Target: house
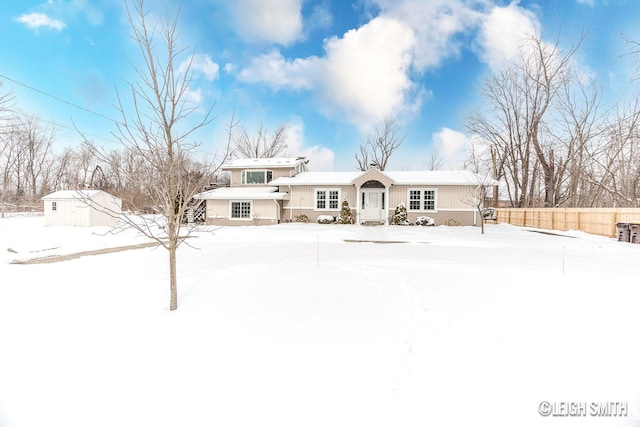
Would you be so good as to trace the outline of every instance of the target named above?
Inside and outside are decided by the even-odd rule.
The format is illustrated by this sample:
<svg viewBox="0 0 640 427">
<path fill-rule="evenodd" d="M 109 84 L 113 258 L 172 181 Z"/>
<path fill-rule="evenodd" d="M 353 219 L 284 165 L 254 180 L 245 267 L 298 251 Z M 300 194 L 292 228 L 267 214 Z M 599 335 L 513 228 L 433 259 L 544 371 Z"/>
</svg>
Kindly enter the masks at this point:
<svg viewBox="0 0 640 427">
<path fill-rule="evenodd" d="M 208 224 L 227 225 L 271 224 L 295 221 L 304 214 L 313 223 L 321 215 L 339 216 L 343 201 L 347 201 L 359 224 L 370 223 L 389 224 L 396 207 L 403 202 L 407 208 L 408 220 L 413 224 L 419 216 L 428 216 L 436 220 L 437 225 L 452 220 L 462 225 L 472 225 L 481 220 L 476 207 L 479 187 L 495 183 L 483 183 L 479 176 L 469 171 L 383 171 L 373 168 L 367 171 L 339 172 L 308 172 L 306 158 L 244 159 L 235 160 L 223 166 L 222 170 L 231 173 L 230 186 L 201 193 L 198 197 L 206 201 L 206 220 Z"/>
<path fill-rule="evenodd" d="M 122 200 L 101 190 L 64 190 L 58 191 L 43 197 L 44 205 L 44 213 L 45 225 L 95 226 L 109 226 L 116 225 L 119 221 L 119 217 L 122 212 Z"/>
</svg>

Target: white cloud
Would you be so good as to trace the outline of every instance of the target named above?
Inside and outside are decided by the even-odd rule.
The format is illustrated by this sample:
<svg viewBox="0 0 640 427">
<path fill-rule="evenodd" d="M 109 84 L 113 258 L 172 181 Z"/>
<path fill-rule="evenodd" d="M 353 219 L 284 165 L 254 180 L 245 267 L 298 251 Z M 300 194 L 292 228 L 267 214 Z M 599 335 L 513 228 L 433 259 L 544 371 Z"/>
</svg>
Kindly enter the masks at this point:
<svg viewBox="0 0 640 427">
<path fill-rule="evenodd" d="M 410 96 L 414 88 L 409 75 L 415 39 L 412 30 L 399 21 L 387 18 L 377 18 L 358 29 L 349 31 L 341 38 L 333 37 L 325 42 L 326 56 L 287 60 L 277 50 L 259 57 L 237 75 L 240 80 L 253 83 L 264 83 L 276 90 L 285 89 L 315 90 L 322 101 L 321 109 L 326 115 L 341 118 L 364 129 L 381 120 L 384 116 L 398 113 L 409 107 L 415 108 L 416 98 Z"/>
<path fill-rule="evenodd" d="M 285 89 L 311 89 L 314 85 L 314 70 L 317 64 L 317 58 L 313 57 L 305 59 L 297 59 L 290 61 L 286 60 L 279 51 L 272 51 L 272 52 L 262 55 L 254 59 L 248 67 L 240 71 L 238 75 L 239 80 L 251 83 L 264 83 L 276 90 Z"/>
<path fill-rule="evenodd" d="M 346 32 L 342 37 L 335 36 L 324 41 L 324 56 L 287 59 L 277 49 L 259 56 L 238 72 L 238 79 L 245 82 L 264 84 L 275 90 L 311 90 L 319 102 L 319 109 L 324 115 L 356 125 L 363 133 L 387 115 L 403 115 L 420 109 L 425 95 L 429 93 L 429 88 L 416 85 L 411 74 L 439 67 L 445 59 L 458 56 L 463 46 L 477 34 L 477 49 L 479 57 L 493 68 L 512 58 L 526 35 L 534 35 L 539 24 L 534 14 L 522 8 L 515 2 L 503 7 L 495 7 L 492 0 L 370 0 L 368 4 L 375 4 L 379 15 L 364 25 Z M 297 2 L 286 1 L 289 6 Z"/>
<path fill-rule="evenodd" d="M 432 148 L 438 153 L 443 163 L 442 169 L 462 169 L 467 158 L 471 144 L 471 138 L 461 132 L 453 130 L 449 128 L 442 128 L 440 131 L 433 134 L 433 144 Z"/>
<path fill-rule="evenodd" d="M 579 4 L 582 4 L 590 6 L 594 6 L 595 5 L 595 1 L 593 0 L 577 0 L 578 5 Z"/>
<path fill-rule="evenodd" d="M 195 90 L 187 90 L 185 93 L 185 99 L 190 101 L 191 102 L 198 105 L 203 102 L 203 97 L 201 88 L 199 88 Z"/>
<path fill-rule="evenodd" d="M 331 11 L 329 3 L 325 1 L 319 4 L 314 6 L 312 11 L 307 21 L 306 26 L 308 27 L 307 30 L 324 29 L 330 28 L 333 23 L 333 15 Z"/>
<path fill-rule="evenodd" d="M 42 28 L 47 29 L 60 31 L 66 27 L 66 24 L 60 20 L 54 19 L 45 14 L 41 13 L 32 13 L 28 14 L 24 14 L 16 18 L 16 22 L 24 23 L 28 28 L 37 30 Z"/>
<path fill-rule="evenodd" d="M 196 54 L 193 59 L 191 66 L 193 72 L 199 72 L 203 74 L 208 81 L 213 81 L 219 77 L 219 65 L 213 61 L 208 55 L 200 54 Z M 188 64 L 184 61 L 179 68 L 184 72 L 184 67 Z"/>
<path fill-rule="evenodd" d="M 302 17 L 302 0 L 233 0 L 229 5 L 239 34 L 245 41 L 253 43 L 266 44 L 274 43 L 284 45 L 288 45 L 300 38 L 303 30 Z"/>
<path fill-rule="evenodd" d="M 381 120 L 387 115 L 400 113 L 409 100 L 408 96 L 413 84 L 409 76 L 412 59 L 412 50 L 415 46 L 416 41 L 413 31 L 401 22 L 393 19 L 378 17 L 356 30 L 349 31 L 341 38 L 331 38 L 325 44 L 326 55 L 320 84 L 325 113 L 342 117 L 364 129 Z"/>
<path fill-rule="evenodd" d="M 528 37 L 539 35 L 540 24 L 533 13 L 520 7 L 515 2 L 505 7 L 494 7 L 484 19 L 478 37 L 478 42 L 480 46 L 480 58 L 494 70 L 501 68 L 507 62 L 514 59 L 518 53 L 518 49 L 522 47 Z"/>
<path fill-rule="evenodd" d="M 415 33 L 417 41 L 413 66 L 420 71 L 439 66 L 445 58 L 459 55 L 461 48 L 461 42 L 458 36 L 468 30 L 478 25 L 486 2 L 455 0 L 432 0 L 428 1 L 420 0 L 377 0 L 376 3 L 382 8 L 383 16 L 388 16 L 401 21 L 412 28 Z"/>
<path fill-rule="evenodd" d="M 287 140 L 288 148 L 287 152 L 289 156 L 302 156 L 310 160 L 308 166 L 310 171 L 330 171 L 334 170 L 335 153 L 330 149 L 321 145 L 317 145 L 309 147 L 304 147 L 304 127 L 302 123 L 297 123 L 293 124 L 288 124 L 287 133 Z"/>
</svg>

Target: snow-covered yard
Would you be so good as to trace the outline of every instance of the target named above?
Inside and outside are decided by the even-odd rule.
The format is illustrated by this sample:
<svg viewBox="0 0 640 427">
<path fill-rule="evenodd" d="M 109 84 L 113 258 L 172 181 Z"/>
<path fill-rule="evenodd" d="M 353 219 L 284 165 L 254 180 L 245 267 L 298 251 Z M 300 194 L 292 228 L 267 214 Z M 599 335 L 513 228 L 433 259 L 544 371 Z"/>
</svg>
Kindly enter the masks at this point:
<svg viewBox="0 0 640 427">
<path fill-rule="evenodd" d="M 179 310 L 168 312 L 167 252 L 161 248 L 138 249 L 48 264 L 16 265 L 11 261 L 147 242 L 130 229 L 111 235 L 106 228 L 43 227 L 43 218 L 0 218 L 0 427 L 293 426 L 632 426 L 640 424 L 640 246 L 576 232 L 545 234 L 506 225 L 487 225 L 485 236 L 472 227 L 372 227 L 341 225 L 292 224 L 258 227 L 203 228 L 178 251 Z M 628 415 L 620 417 L 542 417 L 537 411 L 542 402 L 627 402 Z"/>
</svg>

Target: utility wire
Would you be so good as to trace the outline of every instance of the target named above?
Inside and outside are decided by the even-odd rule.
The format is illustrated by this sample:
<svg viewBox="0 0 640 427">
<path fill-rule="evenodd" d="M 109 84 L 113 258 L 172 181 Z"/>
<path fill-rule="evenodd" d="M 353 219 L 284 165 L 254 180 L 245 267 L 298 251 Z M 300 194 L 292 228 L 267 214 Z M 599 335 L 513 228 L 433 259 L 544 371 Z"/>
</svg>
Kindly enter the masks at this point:
<svg viewBox="0 0 640 427">
<path fill-rule="evenodd" d="M 54 95 L 48 93 L 36 88 L 11 78 L 5 75 L 0 74 L 0 78 L 5 79 L 21 86 L 63 103 L 86 112 L 92 114 L 96 116 L 110 121 L 114 123 L 119 124 L 120 122 L 100 113 L 94 111 L 71 102 Z"/>
<path fill-rule="evenodd" d="M 12 82 L 30 90 L 34 91 L 45 96 L 73 107 L 114 123 L 122 125 L 122 123 L 107 116 L 76 104 L 31 86 L 21 82 L 0 73 L 0 78 L 2 78 Z M 112 142 L 118 142 L 108 138 L 87 133 L 87 135 L 99 138 Z M 194 151 L 196 151 L 201 153 L 215 156 L 217 154 L 199 149 Z M 71 130 L 69 127 L 58 124 L 55 125 Z M 47 122 L 53 124 L 55 123 Z"/>
</svg>

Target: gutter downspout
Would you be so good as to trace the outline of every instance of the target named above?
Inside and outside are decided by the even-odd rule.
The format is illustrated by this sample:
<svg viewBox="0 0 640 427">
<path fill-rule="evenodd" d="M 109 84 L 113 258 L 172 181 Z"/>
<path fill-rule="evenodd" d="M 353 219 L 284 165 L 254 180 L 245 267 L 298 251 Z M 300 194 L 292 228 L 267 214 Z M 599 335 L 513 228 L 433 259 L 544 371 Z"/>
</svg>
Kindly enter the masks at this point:
<svg viewBox="0 0 640 427">
<path fill-rule="evenodd" d="M 289 193 L 290 199 L 289 197 L 290 207 L 289 205 L 290 209 L 289 221 L 292 222 L 293 222 L 293 216 L 292 218 L 293 211 L 291 203 L 292 203 L 292 188 L 290 184 L 286 185 L 289 187 Z"/>
<path fill-rule="evenodd" d="M 356 203 L 357 211 L 356 220 L 356 224 L 359 225 L 361 224 L 361 206 L 362 202 L 361 197 L 361 187 L 357 185 L 356 190 Z"/>
<path fill-rule="evenodd" d="M 280 205 L 279 205 L 277 200 L 274 198 L 273 200 L 276 205 L 277 209 L 277 223 L 280 224 L 280 213 L 281 215 L 280 209 Z"/>
<path fill-rule="evenodd" d="M 385 198 L 384 203 L 385 201 L 385 206 L 383 206 L 384 218 L 384 225 L 389 225 L 389 209 L 388 209 L 390 201 L 389 198 L 389 187 L 385 187 Z"/>
</svg>

